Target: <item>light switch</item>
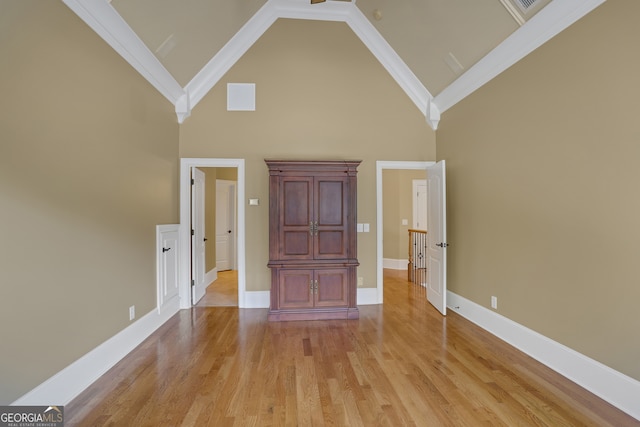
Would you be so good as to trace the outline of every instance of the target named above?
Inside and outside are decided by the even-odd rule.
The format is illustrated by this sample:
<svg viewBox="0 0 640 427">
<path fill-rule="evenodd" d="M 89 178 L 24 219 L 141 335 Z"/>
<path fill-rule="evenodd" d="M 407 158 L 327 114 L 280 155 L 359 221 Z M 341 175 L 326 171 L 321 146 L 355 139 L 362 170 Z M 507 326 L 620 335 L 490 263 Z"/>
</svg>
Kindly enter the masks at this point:
<svg viewBox="0 0 640 427">
<path fill-rule="evenodd" d="M 362 223 L 358 223 L 357 226 L 357 232 L 363 232 L 363 225 Z"/>
<path fill-rule="evenodd" d="M 256 206 L 260 205 L 259 204 L 259 199 L 257 198 L 250 198 L 249 201 L 249 205 Z"/>
<path fill-rule="evenodd" d="M 364 230 L 362 231 L 366 232 L 369 232 L 369 225 L 370 224 L 367 223 L 363 224 L 364 228 L 363 226 Z"/>
<path fill-rule="evenodd" d="M 402 225 L 406 226 L 407 224 L 408 226 L 408 219 L 402 219 Z"/>
</svg>

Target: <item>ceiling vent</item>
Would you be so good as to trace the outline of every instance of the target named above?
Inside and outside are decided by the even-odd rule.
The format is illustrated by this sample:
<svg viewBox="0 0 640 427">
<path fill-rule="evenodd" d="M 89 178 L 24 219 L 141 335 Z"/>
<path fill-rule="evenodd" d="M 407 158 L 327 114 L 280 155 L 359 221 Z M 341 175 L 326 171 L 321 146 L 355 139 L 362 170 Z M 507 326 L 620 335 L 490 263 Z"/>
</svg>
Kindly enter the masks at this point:
<svg viewBox="0 0 640 427">
<path fill-rule="evenodd" d="M 537 0 L 515 0 L 515 2 L 520 8 L 523 12 L 527 12 L 530 8 L 534 6 L 534 4 L 539 1 Z"/>
<path fill-rule="evenodd" d="M 552 0 L 499 0 L 507 10 L 518 23 L 520 25 L 522 25 L 536 13 Z"/>
</svg>

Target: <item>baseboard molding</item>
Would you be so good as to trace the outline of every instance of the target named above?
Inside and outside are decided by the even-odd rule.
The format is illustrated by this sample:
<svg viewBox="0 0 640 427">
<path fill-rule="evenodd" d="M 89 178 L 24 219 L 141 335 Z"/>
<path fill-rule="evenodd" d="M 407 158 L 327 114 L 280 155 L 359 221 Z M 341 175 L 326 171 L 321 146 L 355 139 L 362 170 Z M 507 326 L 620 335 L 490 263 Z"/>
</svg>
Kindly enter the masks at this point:
<svg viewBox="0 0 640 427">
<path fill-rule="evenodd" d="M 111 368 L 123 358 L 170 318 L 179 311 L 179 298 L 174 298 L 163 307 L 161 314 L 156 308 L 85 355 L 48 379 L 15 401 L 12 405 L 26 406 L 31 405 L 66 405 Z"/>
<path fill-rule="evenodd" d="M 205 289 L 209 286 L 217 279 L 218 275 L 217 267 L 215 267 L 205 274 L 204 281 L 205 285 Z"/>
<path fill-rule="evenodd" d="M 448 308 L 452 310 L 535 359 L 631 416 L 640 420 L 640 382 L 542 335 L 488 309 L 448 290 L 447 294 Z"/>
<path fill-rule="evenodd" d="M 387 269 L 402 270 L 407 270 L 408 266 L 408 260 L 406 259 L 393 259 L 383 258 L 383 268 Z"/>
<path fill-rule="evenodd" d="M 357 305 L 370 305 L 379 304 L 378 295 L 378 288 L 357 288 Z"/>
<path fill-rule="evenodd" d="M 245 304 L 243 308 L 270 308 L 270 291 L 246 291 L 244 294 L 244 300 Z"/>
</svg>

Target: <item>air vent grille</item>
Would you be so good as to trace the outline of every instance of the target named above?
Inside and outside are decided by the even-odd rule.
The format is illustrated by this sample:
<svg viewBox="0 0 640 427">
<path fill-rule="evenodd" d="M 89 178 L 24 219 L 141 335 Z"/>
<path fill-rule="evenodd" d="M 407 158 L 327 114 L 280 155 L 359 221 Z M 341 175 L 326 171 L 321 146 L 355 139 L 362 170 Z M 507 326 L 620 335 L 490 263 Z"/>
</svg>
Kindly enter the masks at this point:
<svg viewBox="0 0 640 427">
<path fill-rule="evenodd" d="M 524 23 L 538 12 L 553 0 L 499 0 L 505 8 L 511 15 L 519 25 L 524 25 Z"/>
<path fill-rule="evenodd" d="M 519 6 L 521 10 L 525 12 L 529 10 L 538 0 L 516 0 L 515 3 Z"/>
</svg>

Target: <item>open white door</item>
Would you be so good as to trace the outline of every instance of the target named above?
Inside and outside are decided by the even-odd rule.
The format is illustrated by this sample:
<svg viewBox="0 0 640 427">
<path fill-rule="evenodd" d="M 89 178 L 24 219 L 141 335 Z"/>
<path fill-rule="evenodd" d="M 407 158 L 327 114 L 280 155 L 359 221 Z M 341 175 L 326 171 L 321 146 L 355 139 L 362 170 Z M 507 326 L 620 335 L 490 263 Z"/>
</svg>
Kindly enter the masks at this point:
<svg viewBox="0 0 640 427">
<path fill-rule="evenodd" d="M 206 243 L 204 218 L 205 214 L 205 173 L 194 167 L 192 173 L 191 199 L 192 209 L 191 227 L 192 227 L 192 277 L 192 304 L 196 304 L 204 295 L 206 290 L 205 275 L 205 241 Z"/>
<path fill-rule="evenodd" d="M 234 257 L 235 227 L 234 223 L 235 219 L 235 182 L 223 180 L 216 180 L 216 266 L 218 272 L 228 270 L 234 269 Z"/>
<path fill-rule="evenodd" d="M 427 169 L 428 204 L 427 209 L 429 229 L 427 234 L 428 246 L 428 256 L 427 271 L 428 279 L 427 298 L 430 303 L 444 315 L 446 315 L 446 254 L 447 250 L 446 235 L 446 195 L 445 162 L 443 159 Z"/>
</svg>

